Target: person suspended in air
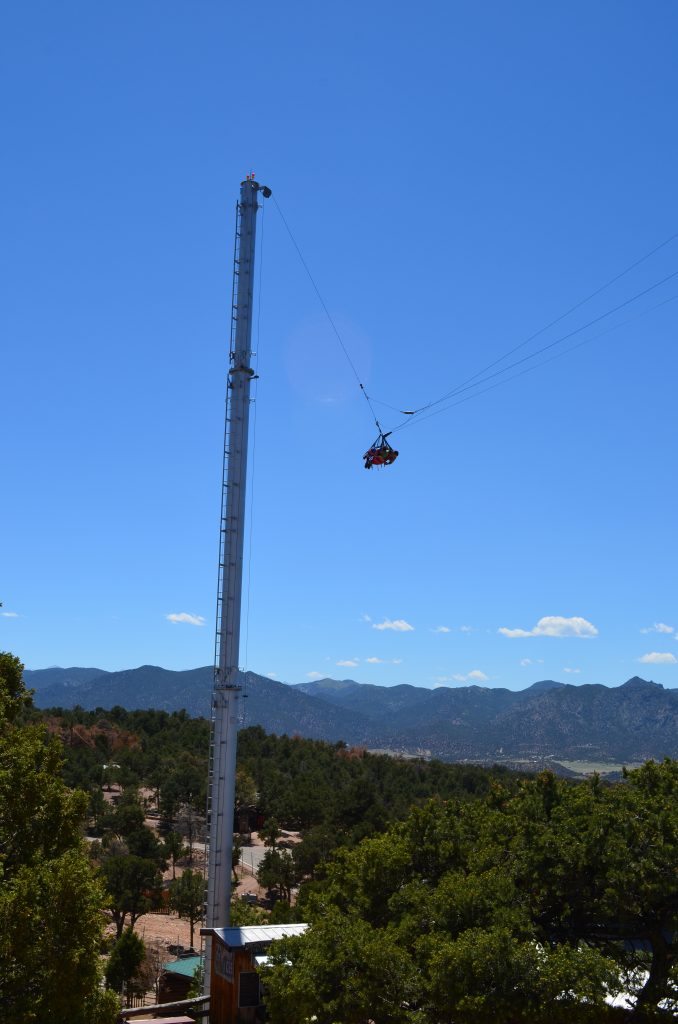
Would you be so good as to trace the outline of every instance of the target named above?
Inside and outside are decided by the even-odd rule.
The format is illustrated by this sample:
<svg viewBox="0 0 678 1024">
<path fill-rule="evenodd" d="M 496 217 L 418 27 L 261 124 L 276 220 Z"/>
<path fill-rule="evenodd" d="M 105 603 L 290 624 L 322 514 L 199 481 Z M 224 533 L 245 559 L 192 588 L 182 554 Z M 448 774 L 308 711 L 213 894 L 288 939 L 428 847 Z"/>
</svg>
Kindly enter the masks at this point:
<svg viewBox="0 0 678 1024">
<path fill-rule="evenodd" d="M 390 432 L 386 434 L 380 433 L 377 439 L 363 456 L 366 469 L 370 469 L 374 466 L 385 466 L 393 464 L 398 456 L 399 452 L 391 447 L 387 440 Z"/>
</svg>

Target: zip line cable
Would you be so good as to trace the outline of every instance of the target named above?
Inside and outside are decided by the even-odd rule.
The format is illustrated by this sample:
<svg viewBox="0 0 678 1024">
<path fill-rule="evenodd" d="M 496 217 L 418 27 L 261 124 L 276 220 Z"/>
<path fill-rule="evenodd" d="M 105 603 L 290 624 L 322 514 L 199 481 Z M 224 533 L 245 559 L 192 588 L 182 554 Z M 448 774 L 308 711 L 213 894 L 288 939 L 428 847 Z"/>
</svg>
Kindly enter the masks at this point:
<svg viewBox="0 0 678 1024">
<path fill-rule="evenodd" d="M 490 391 L 567 355 L 581 347 L 642 318 L 652 312 L 678 299 L 678 293 L 652 306 L 635 316 L 609 327 L 597 334 L 580 341 L 561 352 L 556 353 L 536 364 L 527 367 L 509 377 L 496 381 L 488 387 L 470 394 L 456 402 L 452 401 L 447 405 L 422 417 L 416 422 L 423 422 Z M 413 421 L 409 420 L 404 422 L 399 426 L 392 429 L 391 434 Z"/>
<path fill-rule="evenodd" d="M 490 374 L 488 372 L 575 312 L 667 246 L 678 237 L 677 231 L 633 262 L 592 292 L 518 344 L 438 398 L 416 409 L 405 411 L 368 395 L 346 346 L 322 296 L 278 202 L 274 194 L 273 199 L 282 221 L 358 384 L 367 402 L 379 432 L 384 434 L 372 403 L 383 406 L 408 418 L 396 425 L 389 433 L 403 429 L 414 421 L 414 417 L 449 401 L 457 396 L 473 390 L 553 348 L 641 298 L 678 275 L 675 271 L 610 309 L 564 335 Z M 566 354 L 594 339 L 588 339 L 567 349 L 561 354 Z M 482 394 L 498 385 L 494 385 L 471 395 Z M 511 380 L 529 371 L 525 370 L 506 379 Z M 444 404 L 443 411 L 461 403 Z M 540 366 L 552 360 L 548 359 L 535 365 Z M 594 337 L 598 337 L 610 332 L 605 331 Z"/>
<path fill-rule="evenodd" d="M 444 396 L 417 411 L 423 412 L 478 386 L 549 350 L 634 302 L 653 291 L 678 275 L 678 269 L 659 281 L 654 283 L 618 305 L 557 339 L 497 371 L 472 383 L 460 385 Z M 409 418 L 394 427 L 393 431 L 399 430 L 411 423 L 413 419 Z"/>
<path fill-rule="evenodd" d="M 489 381 L 504 374 L 513 369 L 520 366 L 529 359 L 534 359 L 536 355 L 540 355 L 556 345 L 560 345 L 569 338 L 573 338 L 576 334 L 580 334 L 588 328 L 593 326 L 612 314 L 617 312 L 646 295 L 670 281 L 678 276 L 678 270 L 674 270 L 661 280 L 656 282 L 622 302 L 603 313 L 598 316 L 596 316 L 587 323 L 567 333 L 532 352 L 529 352 L 513 362 L 509 362 L 508 366 L 496 371 L 488 376 L 475 381 L 475 383 L 468 383 L 464 385 L 460 385 L 434 401 L 429 402 L 428 406 L 424 406 L 418 412 L 425 412 L 435 406 L 439 406 L 441 402 L 446 401 Z M 404 429 L 408 424 L 414 422 L 409 418 L 396 425 L 392 431 Z"/>
<path fill-rule="evenodd" d="M 523 341 L 465 380 L 448 394 L 413 411 L 410 415 L 414 415 L 436 405 L 457 393 L 459 389 L 470 383 L 531 342 L 597 296 L 654 255 L 678 237 L 678 232 L 676 232 L 639 258 L 587 296 L 576 303 L 563 313 L 546 325 L 542 327 Z"/>
<path fill-rule="evenodd" d="M 358 385 L 366 400 L 373 418 L 380 434 L 384 434 L 372 404 L 344 342 L 313 277 L 279 204 L 274 193 L 272 198 L 284 225 L 323 309 L 357 381 Z"/>
</svg>

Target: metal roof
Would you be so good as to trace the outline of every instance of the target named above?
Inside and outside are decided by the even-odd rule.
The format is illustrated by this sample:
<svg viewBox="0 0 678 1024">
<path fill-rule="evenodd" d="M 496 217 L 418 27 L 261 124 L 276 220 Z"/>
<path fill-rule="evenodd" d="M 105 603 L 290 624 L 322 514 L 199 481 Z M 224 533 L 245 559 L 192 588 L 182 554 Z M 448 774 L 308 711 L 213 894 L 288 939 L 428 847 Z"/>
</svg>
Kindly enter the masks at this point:
<svg viewBox="0 0 678 1024">
<path fill-rule="evenodd" d="M 202 956 L 193 956 L 180 959 L 163 964 L 163 969 L 165 972 L 184 976 L 188 977 L 192 977 L 197 967 L 202 963 Z"/>
<path fill-rule="evenodd" d="M 231 949 L 244 948 L 266 944 L 283 937 L 303 934 L 308 927 L 308 923 L 299 923 L 295 924 L 263 925 L 206 929 L 201 929 L 201 934 L 215 935 Z"/>
</svg>

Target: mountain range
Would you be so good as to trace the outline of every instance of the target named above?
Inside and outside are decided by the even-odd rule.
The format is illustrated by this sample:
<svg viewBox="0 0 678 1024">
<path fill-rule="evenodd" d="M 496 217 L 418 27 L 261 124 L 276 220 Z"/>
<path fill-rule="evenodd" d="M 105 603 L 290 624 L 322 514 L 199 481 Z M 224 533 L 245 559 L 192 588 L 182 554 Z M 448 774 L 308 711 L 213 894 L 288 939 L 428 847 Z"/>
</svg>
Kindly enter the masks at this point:
<svg viewBox="0 0 678 1024">
<path fill-rule="evenodd" d="M 516 762 L 554 760 L 627 763 L 678 756 L 678 691 L 635 677 L 617 687 L 566 684 L 544 679 L 521 691 L 475 686 L 426 688 L 405 684 L 388 687 L 327 678 L 291 686 L 248 671 L 244 676 L 244 725 L 260 725 L 268 732 L 307 737 L 442 759 Z M 211 667 L 173 672 L 151 665 L 115 673 L 95 668 L 54 668 L 23 672 L 26 685 L 34 690 L 36 707 L 107 709 L 118 705 L 130 710 L 152 708 L 169 711 L 186 710 L 190 715 L 209 717 L 213 672 Z"/>
</svg>

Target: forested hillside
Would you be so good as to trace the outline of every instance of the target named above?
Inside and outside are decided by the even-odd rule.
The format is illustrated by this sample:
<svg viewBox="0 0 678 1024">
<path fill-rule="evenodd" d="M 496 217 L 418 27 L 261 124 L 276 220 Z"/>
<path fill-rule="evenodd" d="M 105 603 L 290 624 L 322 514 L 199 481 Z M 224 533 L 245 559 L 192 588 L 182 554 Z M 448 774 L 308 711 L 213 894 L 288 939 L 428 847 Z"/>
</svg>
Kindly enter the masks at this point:
<svg viewBox="0 0 678 1024">
<path fill-rule="evenodd" d="M 390 687 L 327 679 L 292 686 L 250 672 L 243 674 L 246 725 L 259 725 L 272 734 L 298 734 L 308 738 L 435 757 L 442 760 L 516 764 L 523 762 L 591 761 L 637 763 L 647 759 L 678 756 L 678 691 L 635 677 L 618 686 L 564 684 L 545 679 L 517 692 L 497 687 L 467 686 L 428 688 L 406 684 Z M 84 708 L 90 710 L 120 706 L 129 710 L 156 709 L 170 712 L 184 710 L 194 716 L 209 716 L 213 670 L 208 667 L 186 671 L 169 671 L 153 665 L 114 673 L 93 669 L 51 669 L 24 673 L 26 685 L 36 688 L 35 701 L 39 707 Z"/>
<path fill-rule="evenodd" d="M 333 744 L 296 737 L 269 735 L 259 726 L 240 731 L 238 743 L 237 803 L 242 807 L 254 807 L 264 819 L 273 818 L 283 827 L 302 831 L 303 841 L 293 850 L 299 874 L 310 873 L 338 845 L 351 844 L 409 813 L 411 807 L 432 797 L 468 799 L 488 792 L 494 780 L 509 786 L 516 777 L 509 769 L 447 764 L 435 761 L 402 760 L 349 747 L 340 742 Z M 148 787 L 155 793 L 160 816 L 171 826 L 180 807 L 189 806 L 198 817 L 205 814 L 209 723 L 181 712 L 129 711 L 119 707 L 107 712 L 66 711 L 33 711 L 64 744 L 64 777 L 67 784 L 90 793 L 90 810 L 94 824 L 105 811 L 101 794 L 102 782 L 114 780 L 126 788 Z"/>
<path fill-rule="evenodd" d="M 307 920 L 312 926 L 303 938 L 283 942 L 265 973 L 271 1024 L 292 1024 L 314 1018 L 321 1024 L 484 1024 L 486 1020 L 524 1024 L 673 1019 L 678 1005 L 677 949 L 674 937 L 678 928 L 678 767 L 676 762 L 648 763 L 615 785 L 560 780 L 548 772 L 530 778 L 506 770 L 386 757 L 343 744 L 272 735 L 255 726 L 240 733 L 237 786 L 240 821 L 255 816 L 267 848 L 256 878 L 279 897 L 271 911 L 235 901 L 233 922 Z M 22 705 L 19 719 L 37 741 L 46 727 L 46 749 L 62 748 L 64 782 L 89 792 L 89 827 L 101 840 L 91 844 L 91 868 L 118 936 L 114 950 L 133 943 L 135 922 L 164 897 L 160 872 L 182 861 L 182 875 L 168 887 L 171 907 L 183 908 L 193 927 L 201 914 L 204 882 L 192 868 L 191 850 L 203 833 L 209 724 L 205 720 L 159 711 L 40 711 Z M 113 953 L 105 968 L 109 985 L 122 984 Z M 610 1008 L 607 1000 L 624 991 L 631 1011 Z M 282 827 L 300 834 L 290 849 L 279 843 Z M 115 807 L 103 801 L 102 790 L 112 784 L 119 794 Z"/>
</svg>

